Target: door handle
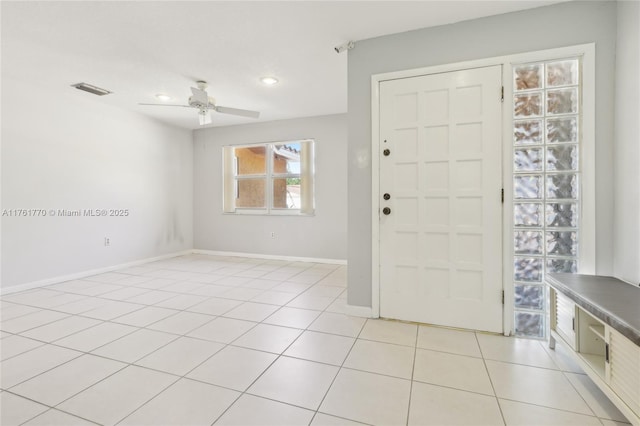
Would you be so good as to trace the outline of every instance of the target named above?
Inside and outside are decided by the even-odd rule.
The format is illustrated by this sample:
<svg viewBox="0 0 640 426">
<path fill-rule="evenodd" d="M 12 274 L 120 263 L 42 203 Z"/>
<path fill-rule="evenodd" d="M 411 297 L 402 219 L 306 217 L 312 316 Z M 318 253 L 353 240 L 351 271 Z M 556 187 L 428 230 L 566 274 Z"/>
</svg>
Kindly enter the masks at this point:
<svg viewBox="0 0 640 426">
<path fill-rule="evenodd" d="M 383 207 L 383 214 L 388 215 L 391 213 L 391 209 L 389 207 L 385 207 L 384 209 Z"/>
<path fill-rule="evenodd" d="M 386 156 L 389 156 L 390 154 L 390 150 L 388 149 L 384 149 L 383 153 L 385 157 Z"/>
</svg>

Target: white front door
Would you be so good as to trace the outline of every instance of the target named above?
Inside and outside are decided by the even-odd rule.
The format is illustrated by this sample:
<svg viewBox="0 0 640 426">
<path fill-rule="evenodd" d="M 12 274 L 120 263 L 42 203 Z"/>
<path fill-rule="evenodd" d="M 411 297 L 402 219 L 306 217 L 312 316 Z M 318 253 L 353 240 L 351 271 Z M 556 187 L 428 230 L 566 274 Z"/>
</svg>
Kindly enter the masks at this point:
<svg viewBox="0 0 640 426">
<path fill-rule="evenodd" d="M 380 190 L 378 202 L 380 210 L 380 316 L 439 325 L 495 332 L 502 332 L 502 226 L 501 181 L 502 148 L 501 137 L 501 66 L 494 66 L 380 82 Z"/>
</svg>

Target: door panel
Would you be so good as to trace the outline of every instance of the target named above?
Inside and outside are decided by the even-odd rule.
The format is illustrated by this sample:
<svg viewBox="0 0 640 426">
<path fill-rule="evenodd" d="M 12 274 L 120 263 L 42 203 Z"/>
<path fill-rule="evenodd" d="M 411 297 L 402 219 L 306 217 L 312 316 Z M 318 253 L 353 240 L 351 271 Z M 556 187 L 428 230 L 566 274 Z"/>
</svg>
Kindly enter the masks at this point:
<svg viewBox="0 0 640 426">
<path fill-rule="evenodd" d="M 502 332 L 502 265 L 501 170 L 501 68 L 496 66 L 380 82 L 380 246 L 380 316 L 455 327 Z M 383 193 L 391 194 L 389 201 L 382 198 Z M 391 208 L 388 214 L 382 213 L 385 207 Z"/>
</svg>

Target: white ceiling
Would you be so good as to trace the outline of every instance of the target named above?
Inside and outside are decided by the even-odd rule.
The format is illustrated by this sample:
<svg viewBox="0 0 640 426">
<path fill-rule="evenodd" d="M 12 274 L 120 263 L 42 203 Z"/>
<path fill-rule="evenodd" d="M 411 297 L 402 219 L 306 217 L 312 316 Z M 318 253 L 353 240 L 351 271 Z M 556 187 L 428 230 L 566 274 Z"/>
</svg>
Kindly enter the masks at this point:
<svg viewBox="0 0 640 426">
<path fill-rule="evenodd" d="M 336 54 L 334 47 L 350 40 L 356 41 L 379 36 L 546 5 L 559 1 L 506 1 L 448 1 L 255 1 L 153 1 L 1 2 L 2 36 L 2 75 L 29 84 L 34 81 L 53 90 L 76 91 L 69 85 L 83 81 L 111 90 L 113 94 L 103 97 L 92 97 L 96 101 L 135 111 L 176 126 L 192 129 L 199 128 L 196 109 L 140 106 L 139 102 L 154 103 L 156 93 L 166 93 L 173 97 L 172 103 L 185 103 L 196 80 L 209 81 L 209 93 L 220 105 L 261 111 L 260 121 L 264 121 L 347 112 L 347 53 Z M 213 126 L 230 125 L 255 121 L 251 119 L 213 113 Z M 271 74 L 280 79 L 280 84 L 267 88 L 259 82 L 259 77 Z M 94 96 L 76 90 L 78 96 Z"/>
</svg>

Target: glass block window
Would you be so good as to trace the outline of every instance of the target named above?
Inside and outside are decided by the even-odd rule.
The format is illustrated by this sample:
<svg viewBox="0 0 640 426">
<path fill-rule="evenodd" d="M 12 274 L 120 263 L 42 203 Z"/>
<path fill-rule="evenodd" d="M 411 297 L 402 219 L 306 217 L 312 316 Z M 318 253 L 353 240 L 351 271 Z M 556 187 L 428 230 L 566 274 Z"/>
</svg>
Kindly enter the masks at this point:
<svg viewBox="0 0 640 426">
<path fill-rule="evenodd" d="M 534 63 L 514 65 L 513 130 L 513 217 L 514 225 L 513 234 L 515 309 L 514 315 L 515 333 L 520 336 L 542 338 L 546 337 L 545 323 L 547 316 L 547 307 L 544 283 L 544 274 L 550 272 L 577 272 L 579 253 L 579 217 L 580 171 L 579 154 L 581 134 L 580 123 L 581 92 L 580 59 L 564 59 Z"/>
</svg>

